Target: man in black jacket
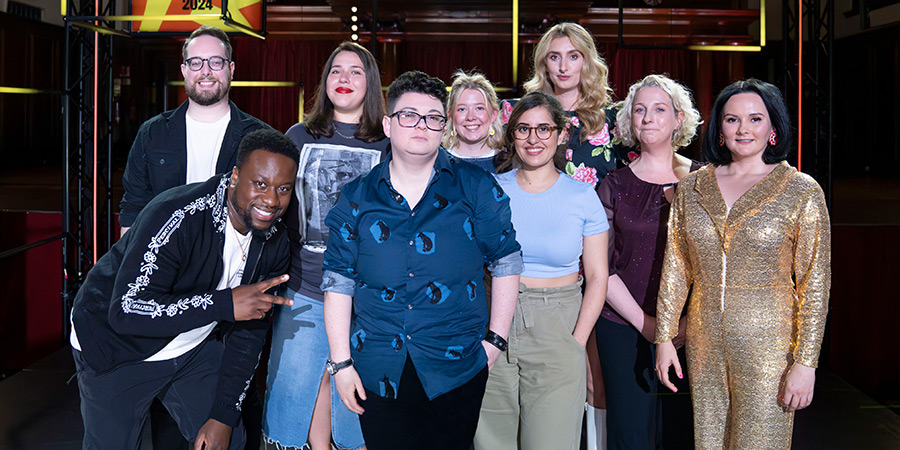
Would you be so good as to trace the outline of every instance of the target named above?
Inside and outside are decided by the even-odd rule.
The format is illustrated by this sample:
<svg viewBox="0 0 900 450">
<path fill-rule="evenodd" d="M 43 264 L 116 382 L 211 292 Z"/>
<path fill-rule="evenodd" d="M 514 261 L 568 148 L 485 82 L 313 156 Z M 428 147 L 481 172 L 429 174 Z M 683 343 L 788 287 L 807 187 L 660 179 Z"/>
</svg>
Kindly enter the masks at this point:
<svg viewBox="0 0 900 450">
<path fill-rule="evenodd" d="M 119 222 L 124 231 L 131 227 L 138 213 L 158 194 L 172 187 L 208 179 L 212 175 L 230 170 L 234 166 L 237 147 L 244 135 L 255 130 L 269 127 L 265 123 L 239 110 L 228 96 L 235 67 L 232 57 L 232 47 L 226 34 L 216 27 L 202 26 L 193 32 L 184 44 L 182 51 L 183 62 L 181 68 L 188 100 L 177 108 L 158 115 L 142 124 L 131 149 L 123 179 L 124 194 L 120 206 Z"/>
<path fill-rule="evenodd" d="M 274 304 L 290 304 L 291 300 L 265 293 L 288 279 L 289 248 L 286 234 L 278 220 L 289 204 L 300 154 L 290 140 L 274 130 L 259 130 L 246 136 L 239 147 L 236 167 L 229 173 L 215 176 L 204 182 L 174 188 L 154 198 L 136 218 L 133 228 L 93 267 L 75 299 L 71 340 L 78 373 L 86 449 L 136 449 L 151 400 L 159 398 L 176 420 L 181 433 L 199 449 L 244 448 L 244 433 L 240 423 L 241 405 L 256 368 L 269 324 L 266 316 Z"/>
</svg>

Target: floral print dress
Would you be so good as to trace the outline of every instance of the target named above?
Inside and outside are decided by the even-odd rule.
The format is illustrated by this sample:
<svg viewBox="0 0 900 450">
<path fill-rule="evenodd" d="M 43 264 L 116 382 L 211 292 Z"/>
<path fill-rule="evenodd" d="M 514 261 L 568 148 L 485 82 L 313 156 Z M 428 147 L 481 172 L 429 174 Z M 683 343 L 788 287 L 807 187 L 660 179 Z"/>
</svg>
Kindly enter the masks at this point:
<svg viewBox="0 0 900 450">
<path fill-rule="evenodd" d="M 599 132 L 585 136 L 585 141 L 580 140 L 583 128 L 576 111 L 567 111 L 569 122 L 567 126 L 571 137 L 566 150 L 564 170 L 566 174 L 579 181 L 588 183 L 596 188 L 609 171 L 619 166 L 623 166 L 625 162 L 635 159 L 638 155 L 637 150 L 624 145 L 616 132 L 616 115 L 622 102 L 608 104 L 605 108 L 606 122 Z M 518 99 L 502 100 L 501 109 L 501 122 L 505 125 L 508 121 L 514 106 Z"/>
</svg>

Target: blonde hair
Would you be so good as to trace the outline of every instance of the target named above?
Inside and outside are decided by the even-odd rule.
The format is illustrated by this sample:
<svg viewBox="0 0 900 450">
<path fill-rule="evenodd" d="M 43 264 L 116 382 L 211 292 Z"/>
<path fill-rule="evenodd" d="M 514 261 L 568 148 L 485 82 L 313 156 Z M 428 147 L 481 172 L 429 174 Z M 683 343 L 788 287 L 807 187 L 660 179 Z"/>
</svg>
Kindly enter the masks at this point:
<svg viewBox="0 0 900 450">
<path fill-rule="evenodd" d="M 526 92 L 541 91 L 551 94 L 555 94 L 553 86 L 547 74 L 546 58 L 550 50 L 551 43 L 554 39 L 565 37 L 569 39 L 573 47 L 581 53 L 584 59 L 578 87 L 580 99 L 575 111 L 583 125 L 579 138 L 580 142 L 586 140 L 588 135 L 593 134 L 601 130 L 607 119 L 603 109 L 610 102 L 613 91 L 608 84 L 608 67 L 597 51 L 593 38 L 585 28 L 575 23 L 564 22 L 556 25 L 547 30 L 534 49 L 533 58 L 533 75 L 524 85 Z"/>
<path fill-rule="evenodd" d="M 639 91 L 646 87 L 657 87 L 664 91 L 671 99 L 675 114 L 679 112 L 683 113 L 681 124 L 675 129 L 671 140 L 673 148 L 676 149 L 687 146 L 695 137 L 697 128 L 702 122 L 700 114 L 694 106 L 692 96 L 689 90 L 679 83 L 664 75 L 651 74 L 646 76 L 641 80 L 631 85 L 627 96 L 622 106 L 617 113 L 617 130 L 625 146 L 633 147 L 639 144 L 636 139 L 632 127 L 632 112 L 634 99 Z"/>
<path fill-rule="evenodd" d="M 467 89 L 472 89 L 481 92 L 485 99 L 486 105 L 493 110 L 489 113 L 494 116 L 491 122 L 491 127 L 494 131 L 493 135 L 487 135 L 486 142 L 489 149 L 500 149 L 503 144 L 503 126 L 499 117 L 499 100 L 492 84 L 483 74 L 477 72 L 469 73 L 459 70 L 453 74 L 453 81 L 449 95 L 447 111 L 448 122 L 444 132 L 442 144 L 445 149 L 454 149 L 459 142 L 453 119 L 453 113 L 462 92 Z"/>
</svg>

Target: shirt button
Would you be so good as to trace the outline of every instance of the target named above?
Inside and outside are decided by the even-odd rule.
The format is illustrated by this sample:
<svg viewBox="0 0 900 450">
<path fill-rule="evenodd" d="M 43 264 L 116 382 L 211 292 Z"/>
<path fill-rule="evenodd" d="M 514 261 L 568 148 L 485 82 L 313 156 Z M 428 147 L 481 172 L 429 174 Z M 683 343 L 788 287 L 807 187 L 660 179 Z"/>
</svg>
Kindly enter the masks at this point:
<svg viewBox="0 0 900 450">
<path fill-rule="evenodd" d="M 412 308 L 413 310 L 413 306 L 410 304 L 406 306 L 408 307 L 407 308 L 411 310 Z"/>
<path fill-rule="evenodd" d="M 411 212 L 411 216 L 416 216 L 416 212 Z"/>
<path fill-rule="evenodd" d="M 409 277 L 414 277 L 414 273 L 409 273 Z"/>
<path fill-rule="evenodd" d="M 407 341 L 408 340 L 412 339 L 411 338 L 411 337 L 408 333 L 406 336 Z"/>
<path fill-rule="evenodd" d="M 414 241 L 410 240 L 409 243 L 410 246 L 414 245 Z"/>
</svg>

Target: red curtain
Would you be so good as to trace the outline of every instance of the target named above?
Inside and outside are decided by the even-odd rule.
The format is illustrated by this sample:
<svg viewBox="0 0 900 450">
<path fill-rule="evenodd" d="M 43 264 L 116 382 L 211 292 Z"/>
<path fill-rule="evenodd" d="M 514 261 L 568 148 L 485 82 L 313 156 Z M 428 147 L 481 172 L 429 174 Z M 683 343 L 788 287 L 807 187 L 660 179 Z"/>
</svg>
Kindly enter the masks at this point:
<svg viewBox="0 0 900 450">
<path fill-rule="evenodd" d="M 398 63 L 399 73 L 409 70 L 419 70 L 442 79 L 446 83 L 451 83 L 453 73 L 460 69 L 481 72 L 497 87 L 513 88 L 511 68 L 512 51 L 510 43 L 496 42 L 428 42 L 410 41 L 402 44 L 401 59 Z M 384 84 L 389 84 L 390 80 L 384 80 Z"/>
<path fill-rule="evenodd" d="M 622 100 L 626 97 L 629 86 L 649 74 L 665 74 L 671 78 L 690 87 L 690 80 L 684 79 L 688 75 L 689 59 L 689 54 L 688 50 L 664 49 L 635 49 L 617 48 L 615 44 L 599 44 L 599 49 L 603 55 L 610 69 L 609 78 L 609 84 L 614 90 L 616 99 Z"/>
<path fill-rule="evenodd" d="M 249 38 L 235 38 L 233 42 L 236 65 L 235 80 L 270 81 L 290 81 L 303 83 L 306 107 L 310 106 L 324 63 L 339 41 L 260 40 Z M 450 83 L 454 72 L 459 69 L 481 71 L 498 87 L 512 87 L 511 61 L 512 51 L 509 42 L 447 42 L 405 41 L 397 44 L 398 61 L 379 61 L 384 73 L 401 73 L 408 70 L 421 70 Z M 684 50 L 654 49 L 620 49 L 613 43 L 599 43 L 598 49 L 610 68 L 609 82 L 615 93 L 614 98 L 620 100 L 626 97 L 628 86 L 650 73 L 665 74 L 693 89 L 699 101 L 714 95 L 707 91 L 712 89 L 692 67 L 695 62 L 691 52 Z M 233 88 L 231 96 L 242 109 L 282 131 L 297 122 L 300 88 Z M 520 84 L 531 73 L 529 65 L 520 68 Z M 384 86 L 390 84 L 393 79 L 383 79 Z"/>
<path fill-rule="evenodd" d="M 341 41 L 323 41 L 261 40 L 249 38 L 236 38 L 232 40 L 236 67 L 234 80 L 251 81 L 288 81 L 302 83 L 307 110 L 310 105 L 324 64 L 331 53 Z M 233 88 L 230 96 L 242 110 L 262 120 L 278 130 L 283 132 L 298 121 L 300 86 L 296 87 L 243 87 Z"/>
</svg>

